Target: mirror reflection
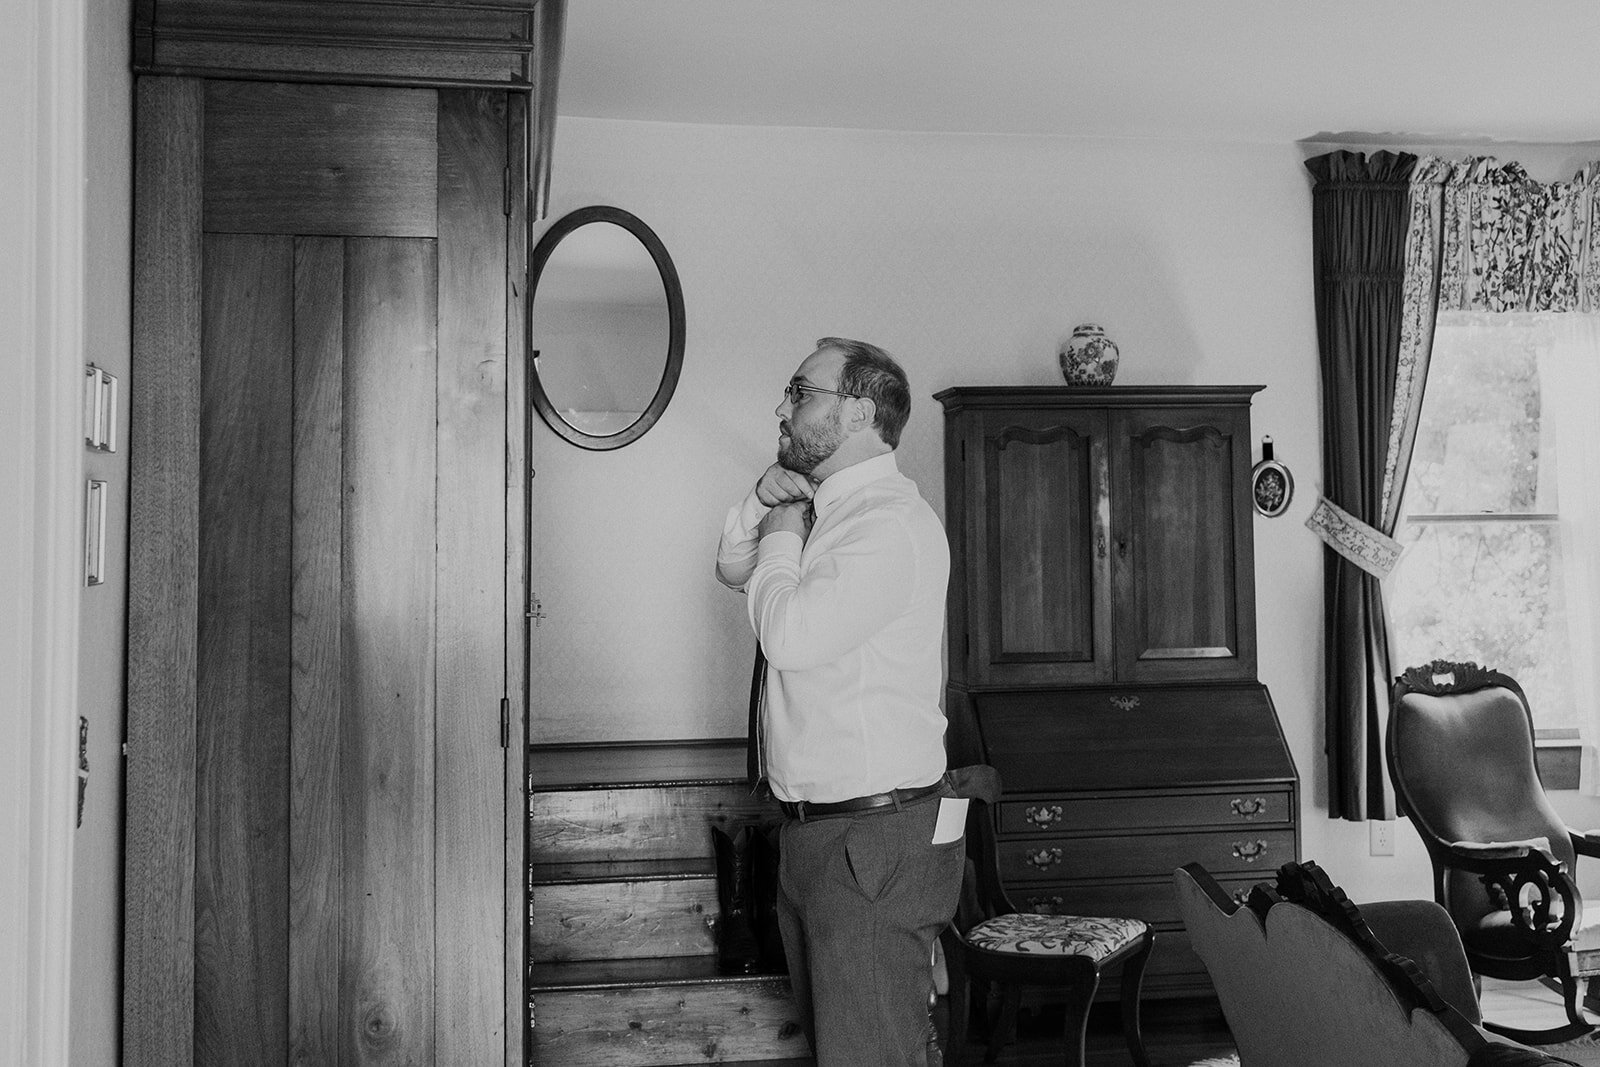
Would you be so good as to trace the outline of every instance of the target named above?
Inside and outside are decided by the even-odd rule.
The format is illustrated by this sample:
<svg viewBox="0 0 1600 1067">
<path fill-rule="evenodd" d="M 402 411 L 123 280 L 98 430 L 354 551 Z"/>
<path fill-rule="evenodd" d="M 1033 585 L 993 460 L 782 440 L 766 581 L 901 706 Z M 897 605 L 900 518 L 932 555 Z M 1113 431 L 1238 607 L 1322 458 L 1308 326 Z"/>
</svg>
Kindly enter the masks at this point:
<svg viewBox="0 0 1600 1067">
<path fill-rule="evenodd" d="M 535 279 L 530 328 L 535 357 L 535 400 L 547 423 L 565 438 L 586 448 L 612 448 L 636 438 L 660 415 L 675 383 L 682 346 L 682 300 L 671 264 L 655 235 L 636 218 L 616 208 L 587 208 L 563 218 L 541 239 L 534 258 Z"/>
</svg>

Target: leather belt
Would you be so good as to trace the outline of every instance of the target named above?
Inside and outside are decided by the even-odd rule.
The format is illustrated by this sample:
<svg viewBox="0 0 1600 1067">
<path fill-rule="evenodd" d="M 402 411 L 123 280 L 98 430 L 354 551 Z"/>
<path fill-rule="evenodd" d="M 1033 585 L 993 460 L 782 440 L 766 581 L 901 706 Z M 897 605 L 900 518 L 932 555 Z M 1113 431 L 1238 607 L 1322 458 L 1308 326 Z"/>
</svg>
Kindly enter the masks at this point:
<svg viewBox="0 0 1600 1067">
<path fill-rule="evenodd" d="M 897 789 L 889 792 L 854 798 L 836 802 L 822 803 L 779 801 L 779 807 L 785 816 L 799 820 L 803 822 L 813 818 L 823 818 L 890 808 L 898 809 L 907 803 L 928 797 L 940 791 L 945 783 L 943 778 L 926 786 L 906 789 Z"/>
</svg>

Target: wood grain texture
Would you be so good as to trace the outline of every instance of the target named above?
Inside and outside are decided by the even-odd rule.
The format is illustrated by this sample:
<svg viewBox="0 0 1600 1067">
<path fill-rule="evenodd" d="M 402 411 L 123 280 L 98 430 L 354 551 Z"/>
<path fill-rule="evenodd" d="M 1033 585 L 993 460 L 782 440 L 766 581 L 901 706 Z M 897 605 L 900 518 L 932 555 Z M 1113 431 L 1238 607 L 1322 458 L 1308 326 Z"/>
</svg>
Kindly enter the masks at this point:
<svg viewBox="0 0 1600 1067">
<path fill-rule="evenodd" d="M 524 986 L 526 897 L 523 881 L 527 803 L 528 688 L 527 677 L 528 518 L 532 462 L 528 442 L 527 362 L 528 358 L 526 280 L 528 245 L 527 196 L 511 195 L 506 223 L 507 257 L 505 267 L 506 313 L 504 323 L 507 356 L 506 373 L 505 453 L 503 461 L 505 561 L 504 635 L 508 749 L 504 767 L 502 806 L 505 843 L 503 960 L 506 1028 L 505 1067 L 524 1065 L 527 1011 Z M 528 188 L 528 100 L 520 95 L 507 98 L 507 179 L 512 191 Z"/>
<path fill-rule="evenodd" d="M 291 592 L 290 536 L 292 457 L 293 246 L 290 238 L 208 234 L 204 247 L 200 518 L 201 522 L 196 817 L 195 1062 L 226 1065 L 260 1057 L 281 1061 L 286 1055 L 288 888 L 288 765 Z"/>
<path fill-rule="evenodd" d="M 529 798 L 528 847 L 542 862 L 701 857 L 712 855 L 710 827 L 757 821 L 770 815 L 768 807 L 750 796 L 747 785 L 737 784 L 577 790 L 535 793 Z"/>
<path fill-rule="evenodd" d="M 339 979 L 342 938 L 342 718 L 342 586 L 344 254 L 341 239 L 312 237 L 295 240 L 294 343 L 293 616 L 291 695 L 289 1007 L 289 1060 L 293 1065 L 337 1063 L 339 1045 Z"/>
<path fill-rule="evenodd" d="M 361 236 L 432 237 L 436 232 L 436 93 L 432 91 L 255 82 L 211 81 L 206 88 L 205 221 L 206 231 Z"/>
<path fill-rule="evenodd" d="M 541 962 L 582 959 L 649 958 L 714 954 L 717 945 L 707 921 L 718 915 L 717 885 L 714 878 L 646 880 L 601 883 L 546 885 L 534 889 L 527 933 L 532 958 Z"/>
<path fill-rule="evenodd" d="M 1107 878 L 1147 876 L 1195 861 L 1215 872 L 1263 872 L 1259 877 L 1268 877 L 1281 864 L 1295 858 L 1295 835 L 1292 829 L 1254 827 L 1247 829 L 1164 834 L 1100 836 L 1000 842 L 1001 880 L 1020 893 L 1025 883 L 1045 880 L 1056 881 L 1071 878 Z"/>
<path fill-rule="evenodd" d="M 544 1067 L 633 1067 L 669 1063 L 715 1063 L 806 1055 L 808 1046 L 798 1024 L 786 980 L 734 984 L 678 985 L 536 994 L 535 1007 L 538 1022 L 533 1034 L 532 1063 Z"/>
<path fill-rule="evenodd" d="M 434 559 L 436 454 L 436 258 L 432 241 L 356 239 L 346 243 L 344 478 L 343 713 L 341 724 L 344 875 L 340 1061 L 347 1064 L 433 1062 L 435 617 Z"/>
<path fill-rule="evenodd" d="M 205 73 L 221 76 L 237 72 L 251 72 L 282 82 L 294 80 L 321 83 L 351 82 L 371 86 L 526 86 L 532 60 L 527 52 L 519 49 L 441 48 L 422 42 L 411 48 L 394 47 L 353 48 L 344 45 L 180 38 L 157 38 L 150 69 Z"/>
<path fill-rule="evenodd" d="M 489 1063 L 504 1055 L 504 973 L 500 956 L 485 949 L 501 942 L 508 901 L 505 894 L 504 764 L 509 754 L 500 739 L 500 703 L 505 694 L 505 598 L 504 453 L 506 436 L 505 217 L 506 119 L 503 94 L 443 90 L 439 94 L 439 179 L 437 424 L 439 465 L 436 575 L 437 695 L 436 759 L 437 795 L 435 893 L 442 906 L 435 923 L 435 1003 L 438 1059 L 444 1063 Z"/>
<path fill-rule="evenodd" d="M 130 500 L 122 1035 L 124 1061 L 135 1067 L 184 1063 L 192 1058 L 194 1026 L 194 800 L 200 395 L 202 158 L 203 93 L 199 81 L 142 77 L 137 83 L 132 369 L 130 385 Z"/>
</svg>

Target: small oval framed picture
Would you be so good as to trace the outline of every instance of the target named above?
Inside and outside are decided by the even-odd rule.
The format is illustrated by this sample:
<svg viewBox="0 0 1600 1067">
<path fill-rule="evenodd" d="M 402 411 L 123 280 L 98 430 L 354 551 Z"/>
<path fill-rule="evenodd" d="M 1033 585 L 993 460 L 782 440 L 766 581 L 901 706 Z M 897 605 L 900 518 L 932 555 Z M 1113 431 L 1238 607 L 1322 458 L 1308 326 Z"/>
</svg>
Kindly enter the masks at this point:
<svg viewBox="0 0 1600 1067">
<path fill-rule="evenodd" d="M 1268 436 L 1263 438 L 1262 452 L 1264 458 L 1253 467 L 1251 477 L 1251 490 L 1253 503 L 1256 511 L 1266 517 L 1277 517 L 1286 511 L 1293 495 L 1293 479 L 1289 470 L 1281 463 L 1273 459 L 1272 438 Z"/>
</svg>

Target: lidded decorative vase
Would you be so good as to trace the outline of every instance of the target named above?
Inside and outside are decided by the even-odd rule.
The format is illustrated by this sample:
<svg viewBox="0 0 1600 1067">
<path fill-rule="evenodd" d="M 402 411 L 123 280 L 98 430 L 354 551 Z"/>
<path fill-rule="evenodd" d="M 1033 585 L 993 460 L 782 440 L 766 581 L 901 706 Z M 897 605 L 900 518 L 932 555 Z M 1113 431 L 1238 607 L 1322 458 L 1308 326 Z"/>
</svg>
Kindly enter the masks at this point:
<svg viewBox="0 0 1600 1067">
<path fill-rule="evenodd" d="M 1101 386 L 1111 385 L 1116 373 L 1119 357 L 1118 347 L 1106 334 L 1101 326 L 1089 322 L 1075 327 L 1069 340 L 1062 346 L 1059 355 L 1061 370 L 1068 385 Z"/>
</svg>

